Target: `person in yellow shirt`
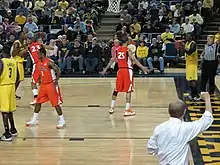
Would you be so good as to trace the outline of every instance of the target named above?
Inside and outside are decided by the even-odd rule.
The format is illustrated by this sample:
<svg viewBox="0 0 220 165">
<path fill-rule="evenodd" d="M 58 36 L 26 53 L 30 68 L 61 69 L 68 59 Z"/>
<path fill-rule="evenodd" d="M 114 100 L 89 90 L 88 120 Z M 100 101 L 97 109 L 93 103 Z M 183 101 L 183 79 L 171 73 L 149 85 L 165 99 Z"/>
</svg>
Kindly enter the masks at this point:
<svg viewBox="0 0 220 165">
<path fill-rule="evenodd" d="M 144 65 L 145 66 L 147 66 L 147 60 L 148 52 L 148 48 L 149 47 L 145 46 L 145 42 L 144 41 L 140 41 L 139 46 L 137 48 L 136 54 L 138 61 Z M 142 74 L 143 73 L 142 70 L 139 70 L 139 74 Z"/>
<path fill-rule="evenodd" d="M 24 80 L 24 56 L 27 52 L 27 47 L 24 42 L 24 36 L 22 32 L 21 31 L 19 38 L 19 40 L 16 40 L 13 44 L 13 45 L 11 49 L 11 54 L 13 58 L 14 58 L 17 63 L 18 79 L 18 80 L 15 85 L 16 91 L 19 86 L 20 82 Z M 21 99 L 21 97 L 16 95 L 16 99 Z"/>
<path fill-rule="evenodd" d="M 61 9 L 66 10 L 68 8 L 69 4 L 66 0 L 61 0 L 59 3 L 59 7 L 60 5 Z"/>
<path fill-rule="evenodd" d="M 199 98 L 197 87 L 198 73 L 198 56 L 197 47 L 195 41 L 192 40 L 192 35 L 191 33 L 187 33 L 186 38 L 186 42 L 184 50 L 183 50 L 185 54 L 186 68 L 186 79 L 188 83 L 191 90 L 191 94 L 186 97 L 186 100 L 195 101 L 197 101 Z"/>
<path fill-rule="evenodd" d="M 170 32 L 170 28 L 168 27 L 166 27 L 166 31 L 165 32 L 161 34 L 161 38 L 165 44 L 169 43 L 174 42 L 174 34 Z"/>
<path fill-rule="evenodd" d="M 1 137 L 0 138 L 1 141 L 12 141 L 12 136 L 17 136 L 17 130 L 16 130 L 14 121 L 13 117 L 13 113 L 16 109 L 15 89 L 15 85 L 17 77 L 17 67 L 16 62 L 10 55 L 10 49 L 12 49 L 8 46 L 4 45 L 3 48 L 3 52 L 0 56 L 0 92 L 0 111 L 2 114 L 3 119 L 3 123 L 5 131 Z M 9 129 L 9 121 L 11 126 Z"/>
<path fill-rule="evenodd" d="M 137 18 L 134 18 L 133 23 L 134 24 L 130 25 L 134 27 L 134 31 L 137 35 L 138 34 L 141 32 L 141 27 L 139 23 L 138 22 Z"/>
<path fill-rule="evenodd" d="M 220 27 L 218 29 L 218 33 L 216 35 L 215 33 L 214 40 L 216 43 L 219 39 L 220 37 Z"/>
<path fill-rule="evenodd" d="M 27 19 L 23 14 L 23 12 L 19 12 L 19 13 L 15 18 L 15 22 L 19 23 L 17 24 L 21 26 L 22 26 L 26 23 Z"/>
</svg>

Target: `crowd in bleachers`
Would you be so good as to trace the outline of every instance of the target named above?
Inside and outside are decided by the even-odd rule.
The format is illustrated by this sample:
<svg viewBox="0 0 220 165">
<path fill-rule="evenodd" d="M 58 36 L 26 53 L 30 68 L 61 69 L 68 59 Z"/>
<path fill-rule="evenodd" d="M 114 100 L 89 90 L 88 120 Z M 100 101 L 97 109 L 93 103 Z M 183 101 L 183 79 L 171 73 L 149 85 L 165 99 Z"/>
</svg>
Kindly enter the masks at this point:
<svg viewBox="0 0 220 165">
<path fill-rule="evenodd" d="M 85 74 L 86 72 L 91 73 L 101 71 L 115 52 L 120 43 L 122 36 L 129 36 L 129 46 L 137 57 L 144 65 L 148 65 L 153 74 L 154 64 L 158 62 L 158 68 L 163 74 L 164 68 L 164 58 L 168 53 L 170 57 L 176 57 L 177 52 L 175 48 L 180 48 L 179 40 L 184 40 L 185 34 L 191 32 L 194 34 L 195 39 L 198 39 L 204 23 L 209 21 L 213 11 L 218 12 L 218 1 L 214 4 L 213 0 L 202 0 L 204 1 L 193 0 L 185 2 L 174 1 L 142 0 L 130 0 L 121 12 L 120 22 L 116 27 L 116 32 L 113 39 L 110 43 L 107 41 L 99 41 L 96 34 L 97 30 L 100 26 L 101 16 L 104 12 L 107 6 L 105 0 L 13 0 L 0 0 L 0 44 L 7 43 L 10 47 L 15 40 L 19 39 L 19 34 L 22 33 L 26 38 L 33 33 L 45 43 L 49 44 L 54 46 L 54 50 L 48 51 L 48 56 L 56 62 L 64 73 L 68 73 L 79 72 Z M 27 56 L 25 66 L 27 74 L 30 74 L 32 65 L 30 56 Z M 111 69 L 116 69 L 114 64 Z"/>
<path fill-rule="evenodd" d="M 12 47 L 13 42 L 18 39 L 21 33 L 25 36 L 24 40 L 33 33 L 45 43 L 51 44 L 55 47 L 54 51 L 49 51 L 48 54 L 59 66 L 63 72 L 73 72 L 77 70 L 84 73 L 86 67 L 88 72 L 92 72 L 101 58 L 102 51 L 101 47 L 96 47 L 97 44 L 96 31 L 100 26 L 100 19 L 106 6 L 102 0 L 62 0 L 57 1 L 55 0 L 0 0 L 0 45 L 7 44 Z M 31 60 L 30 56 L 27 56 L 26 61 L 26 72 L 31 74 Z M 77 63 L 77 65 L 73 64 Z"/>
<path fill-rule="evenodd" d="M 198 40 L 204 26 L 204 22 L 207 23 L 211 20 L 214 12 L 218 12 L 219 6 L 219 2 L 211 0 L 171 1 L 142 0 L 138 1 L 132 0 L 125 5 L 120 18 L 120 23 L 116 27 L 116 32 L 114 38 L 120 40 L 124 36 L 129 36 L 132 40 L 133 50 L 137 57 L 139 61 L 143 63 L 144 66 L 148 65 L 152 73 L 154 73 L 153 63 L 159 63 L 159 69 L 163 74 L 164 64 L 164 59 L 169 59 L 173 57 L 176 61 L 177 55 L 182 56 L 180 49 L 182 45 L 180 44 L 184 41 L 186 33 L 192 33 L 194 37 L 194 40 Z"/>
</svg>

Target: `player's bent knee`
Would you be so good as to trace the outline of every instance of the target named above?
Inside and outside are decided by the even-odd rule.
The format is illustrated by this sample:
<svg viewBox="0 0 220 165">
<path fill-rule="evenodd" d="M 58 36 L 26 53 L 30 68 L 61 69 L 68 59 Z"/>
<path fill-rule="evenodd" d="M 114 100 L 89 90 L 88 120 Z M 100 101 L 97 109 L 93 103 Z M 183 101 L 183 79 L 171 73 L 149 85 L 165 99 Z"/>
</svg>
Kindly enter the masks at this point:
<svg viewBox="0 0 220 165">
<path fill-rule="evenodd" d="M 117 90 L 116 92 L 115 90 L 113 93 L 113 96 L 117 96 L 118 94 Z"/>
</svg>

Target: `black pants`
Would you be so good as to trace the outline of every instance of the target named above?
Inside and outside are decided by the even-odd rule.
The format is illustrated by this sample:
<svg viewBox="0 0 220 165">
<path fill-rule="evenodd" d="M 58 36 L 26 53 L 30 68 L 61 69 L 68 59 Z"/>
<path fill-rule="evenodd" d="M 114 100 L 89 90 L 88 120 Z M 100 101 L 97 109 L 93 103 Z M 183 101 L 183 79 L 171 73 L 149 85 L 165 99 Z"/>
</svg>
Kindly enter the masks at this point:
<svg viewBox="0 0 220 165">
<path fill-rule="evenodd" d="M 201 79 L 201 92 L 207 91 L 206 90 L 206 86 L 209 80 L 209 92 L 210 94 L 214 94 L 215 88 L 215 79 L 216 71 L 218 66 L 218 62 L 217 60 L 213 61 L 208 61 L 204 60 L 202 64 Z"/>
</svg>

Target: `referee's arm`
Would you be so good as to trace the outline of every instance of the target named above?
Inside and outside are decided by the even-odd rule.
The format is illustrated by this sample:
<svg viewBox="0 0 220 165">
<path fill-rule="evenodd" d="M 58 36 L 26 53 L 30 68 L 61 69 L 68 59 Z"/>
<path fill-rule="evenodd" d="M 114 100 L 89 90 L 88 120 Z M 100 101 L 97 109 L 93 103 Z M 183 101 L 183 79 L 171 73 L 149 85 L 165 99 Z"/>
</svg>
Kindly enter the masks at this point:
<svg viewBox="0 0 220 165">
<path fill-rule="evenodd" d="M 191 45 L 189 50 L 184 49 L 184 53 L 188 54 L 186 55 L 191 55 L 192 53 L 196 51 L 196 43 L 194 41 Z"/>
</svg>

